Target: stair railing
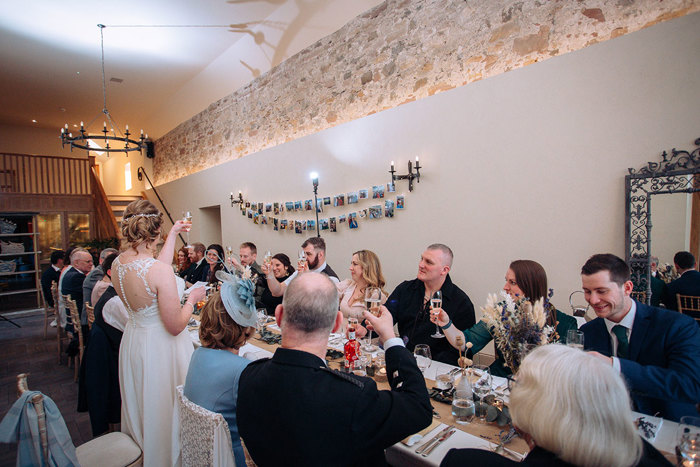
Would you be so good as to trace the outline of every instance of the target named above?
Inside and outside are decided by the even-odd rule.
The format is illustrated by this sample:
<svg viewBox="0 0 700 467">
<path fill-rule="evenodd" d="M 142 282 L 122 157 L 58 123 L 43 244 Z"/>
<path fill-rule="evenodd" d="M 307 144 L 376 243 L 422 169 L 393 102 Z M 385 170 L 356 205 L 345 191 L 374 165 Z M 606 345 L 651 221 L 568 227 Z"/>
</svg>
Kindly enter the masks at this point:
<svg viewBox="0 0 700 467">
<path fill-rule="evenodd" d="M 166 214 L 173 225 L 175 223 L 169 211 L 165 205 L 156 188 L 152 183 L 145 170 L 141 165 L 137 170 L 137 176 L 139 181 L 143 181 L 143 176 L 145 176 L 148 182 Z M 183 243 L 183 245 L 187 245 L 187 243 L 182 236 L 182 234 L 178 234 L 179 238 Z"/>
</svg>

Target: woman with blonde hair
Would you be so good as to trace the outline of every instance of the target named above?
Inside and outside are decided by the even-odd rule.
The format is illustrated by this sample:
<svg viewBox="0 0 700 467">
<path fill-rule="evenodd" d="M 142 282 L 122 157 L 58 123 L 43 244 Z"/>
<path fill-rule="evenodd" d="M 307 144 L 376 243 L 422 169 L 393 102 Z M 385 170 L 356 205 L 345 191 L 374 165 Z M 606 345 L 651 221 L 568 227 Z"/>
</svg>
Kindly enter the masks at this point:
<svg viewBox="0 0 700 467">
<path fill-rule="evenodd" d="M 249 361 L 239 355 L 239 350 L 255 331 L 257 319 L 254 294 L 256 288 L 249 279 L 240 279 L 221 271 L 216 274 L 217 279 L 222 280 L 221 290 L 210 298 L 202 311 L 199 335 L 202 346 L 195 351 L 190 363 L 184 388 L 184 395 L 191 401 L 209 410 L 222 414 L 229 426 L 236 465 L 245 466 L 245 458 L 238 432 L 236 417 L 236 407 L 239 377 Z"/>
<path fill-rule="evenodd" d="M 121 429 L 132 437 L 143 450 L 143 465 L 152 466 L 157 465 L 170 466 L 178 454 L 179 446 L 172 444 L 171 431 L 163 428 L 171 426 L 176 396 L 176 386 L 184 383 L 193 348 L 191 340 L 185 329 L 193 311 L 195 303 L 204 298 L 206 292 L 201 287 L 192 290 L 186 302 L 181 305 L 176 278 L 171 265 L 177 234 L 188 229 L 189 224 L 179 220 L 172 227 L 157 259 L 153 257 L 161 238 L 162 214 L 149 200 L 140 200 L 130 203 L 125 209 L 121 229 L 126 248 L 112 264 L 113 285 L 128 311 L 129 317 L 121 342 L 119 354 L 119 381 L 122 400 Z"/>
<path fill-rule="evenodd" d="M 629 395 L 622 377 L 610 366 L 583 351 L 557 344 L 549 344 L 535 349 L 525 357 L 516 375 L 510 398 L 510 411 L 514 426 L 532 449 L 522 462 L 516 462 L 489 451 L 477 449 L 451 449 L 440 466 L 477 465 L 512 466 L 539 466 L 620 467 L 670 465 L 657 450 L 640 438 L 634 424 Z"/>
<path fill-rule="evenodd" d="M 386 283 L 381 268 L 381 264 L 377 255 L 373 252 L 369 250 L 360 250 L 353 253 L 349 270 L 351 274 L 351 278 L 337 284 L 338 291 L 340 296 L 340 310 L 343 314 L 346 321 L 350 317 L 360 320 L 363 319 L 363 312 L 366 308 L 365 303 L 365 290 L 369 287 L 376 287 L 381 289 L 382 304 L 384 304 L 387 298 L 387 294 L 384 288 Z"/>
</svg>

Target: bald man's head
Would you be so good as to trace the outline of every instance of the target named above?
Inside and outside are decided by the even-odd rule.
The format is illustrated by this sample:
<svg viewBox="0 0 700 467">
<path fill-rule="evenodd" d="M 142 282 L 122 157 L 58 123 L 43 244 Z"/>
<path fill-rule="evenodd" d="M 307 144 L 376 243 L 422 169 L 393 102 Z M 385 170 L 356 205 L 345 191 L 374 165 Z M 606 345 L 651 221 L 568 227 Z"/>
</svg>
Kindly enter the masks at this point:
<svg viewBox="0 0 700 467">
<path fill-rule="evenodd" d="M 284 293 L 283 304 L 284 312 L 282 320 L 282 327 L 289 326 L 299 331 L 307 333 L 325 332 L 329 333 L 333 327 L 338 311 L 338 293 L 335 285 L 325 274 L 308 272 L 298 275 L 289 285 Z"/>
</svg>

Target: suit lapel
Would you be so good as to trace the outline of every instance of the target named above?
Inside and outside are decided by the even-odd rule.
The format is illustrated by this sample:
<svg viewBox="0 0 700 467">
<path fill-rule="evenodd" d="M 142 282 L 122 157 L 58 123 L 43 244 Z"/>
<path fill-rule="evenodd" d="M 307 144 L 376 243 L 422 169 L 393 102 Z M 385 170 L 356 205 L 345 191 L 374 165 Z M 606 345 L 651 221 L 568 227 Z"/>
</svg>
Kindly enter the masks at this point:
<svg viewBox="0 0 700 467">
<path fill-rule="evenodd" d="M 646 341 L 646 337 L 650 323 L 650 308 L 643 304 L 637 302 L 637 307 L 630 341 L 629 352 L 629 359 L 633 361 L 638 361 L 638 357 L 642 347 L 642 343 Z"/>
</svg>

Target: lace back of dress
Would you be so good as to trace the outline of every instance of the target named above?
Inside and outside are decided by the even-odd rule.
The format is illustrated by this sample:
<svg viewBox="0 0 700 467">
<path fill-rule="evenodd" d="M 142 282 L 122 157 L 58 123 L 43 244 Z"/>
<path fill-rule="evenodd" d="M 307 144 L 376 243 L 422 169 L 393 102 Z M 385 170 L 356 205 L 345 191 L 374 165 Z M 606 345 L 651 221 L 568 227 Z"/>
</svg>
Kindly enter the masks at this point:
<svg viewBox="0 0 700 467">
<path fill-rule="evenodd" d="M 137 313 L 142 310 L 152 306 L 156 303 L 156 295 L 152 290 L 149 284 L 147 274 L 151 266 L 155 263 L 156 259 L 150 258 L 133 260 L 125 264 L 120 263 L 120 258 L 116 258 L 112 269 L 116 269 L 116 274 L 112 277 L 115 279 L 115 289 L 123 301 L 130 313 Z"/>
</svg>

